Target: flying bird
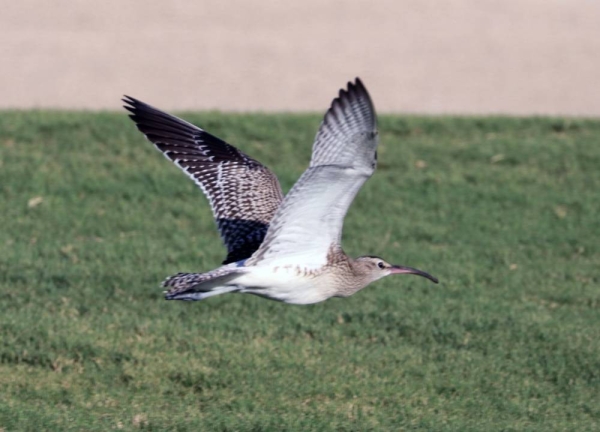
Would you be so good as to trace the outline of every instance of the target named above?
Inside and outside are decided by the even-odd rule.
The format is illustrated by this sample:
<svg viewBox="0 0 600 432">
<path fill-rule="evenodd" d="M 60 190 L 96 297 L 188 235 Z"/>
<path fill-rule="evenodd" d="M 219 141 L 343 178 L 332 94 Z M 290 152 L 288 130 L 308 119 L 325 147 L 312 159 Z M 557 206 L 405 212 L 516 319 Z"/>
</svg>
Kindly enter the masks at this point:
<svg viewBox="0 0 600 432">
<path fill-rule="evenodd" d="M 224 293 L 247 293 L 291 304 L 312 304 L 334 297 L 348 297 L 375 281 L 389 275 L 410 274 L 422 276 L 436 283 L 437 279 L 425 272 L 414 268 L 391 264 L 379 257 L 368 255 L 354 259 L 345 254 L 341 246 L 343 220 L 356 194 L 376 169 L 378 136 L 375 110 L 368 91 L 358 77 L 354 83 L 350 82 L 332 102 L 320 126 L 314 141 L 310 165 L 285 197 L 275 174 L 266 167 L 234 147 L 200 128 L 126 95 L 123 101 L 138 129 L 169 159 L 191 177 L 207 197 L 228 254 L 220 267 L 206 273 L 179 273 L 166 279 L 163 284 L 166 300 L 200 300 Z"/>
</svg>

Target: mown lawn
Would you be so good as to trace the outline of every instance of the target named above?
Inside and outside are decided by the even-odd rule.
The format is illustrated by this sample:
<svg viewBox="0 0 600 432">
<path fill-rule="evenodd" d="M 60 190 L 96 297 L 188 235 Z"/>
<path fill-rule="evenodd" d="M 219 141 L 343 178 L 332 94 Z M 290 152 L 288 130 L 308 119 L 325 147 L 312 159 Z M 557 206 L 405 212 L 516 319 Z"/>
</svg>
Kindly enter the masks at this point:
<svg viewBox="0 0 600 432">
<path fill-rule="evenodd" d="M 333 431 L 441 430 L 446 431 L 583 431 L 600 429 L 600 121 L 554 119 L 382 117 L 378 171 L 360 192 L 345 222 L 344 246 L 349 255 L 378 254 L 392 262 L 421 268 L 440 278 L 440 285 L 412 276 L 387 278 L 347 299 L 334 299 L 313 306 L 293 306 L 244 295 L 221 296 L 193 303 L 163 301 L 159 282 L 177 271 L 200 271 L 215 268 L 225 256 L 207 203 L 195 186 L 145 140 L 123 113 L 31 112 L 0 112 L 0 431 L 80 430 L 277 431 L 290 430 Z M 234 144 L 274 169 L 287 191 L 307 165 L 320 115 L 236 115 L 212 113 L 189 114 L 183 116 Z"/>
</svg>

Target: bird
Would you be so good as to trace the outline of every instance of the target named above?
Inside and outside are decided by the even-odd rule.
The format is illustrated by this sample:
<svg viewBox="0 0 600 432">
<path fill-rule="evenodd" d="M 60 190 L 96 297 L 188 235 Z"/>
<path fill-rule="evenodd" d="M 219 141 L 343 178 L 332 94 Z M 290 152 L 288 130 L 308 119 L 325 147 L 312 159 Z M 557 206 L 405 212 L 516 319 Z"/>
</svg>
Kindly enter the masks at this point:
<svg viewBox="0 0 600 432">
<path fill-rule="evenodd" d="M 419 275 L 438 284 L 438 279 L 416 268 L 391 264 L 378 256 L 366 255 L 353 259 L 344 252 L 341 246 L 342 227 L 345 216 L 358 191 L 375 170 L 377 162 L 378 133 L 376 112 L 370 96 L 359 77 L 345 87 L 331 103 L 316 134 L 309 166 L 285 197 L 275 174 L 262 164 L 233 146 L 190 123 L 129 96 L 123 96 L 124 107 L 137 127 L 159 151 L 192 178 L 207 197 L 221 237 L 227 249 L 227 256 L 219 268 L 204 273 L 179 273 L 167 278 L 163 283 L 166 300 L 197 301 L 228 293 L 244 293 L 290 304 L 315 304 L 333 297 L 349 297 L 371 283 L 389 275 L 404 274 Z"/>
</svg>

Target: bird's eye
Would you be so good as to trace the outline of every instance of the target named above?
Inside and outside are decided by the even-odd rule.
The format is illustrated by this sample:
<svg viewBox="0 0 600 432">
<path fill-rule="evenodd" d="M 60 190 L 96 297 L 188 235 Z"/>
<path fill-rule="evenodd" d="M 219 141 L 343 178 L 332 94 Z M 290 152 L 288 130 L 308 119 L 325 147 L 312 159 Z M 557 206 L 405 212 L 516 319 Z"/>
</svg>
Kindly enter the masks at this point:
<svg viewBox="0 0 600 432">
<path fill-rule="evenodd" d="M 379 261 L 377 265 L 380 269 L 384 269 L 385 267 L 384 263 L 381 261 L 380 262 Z"/>
</svg>

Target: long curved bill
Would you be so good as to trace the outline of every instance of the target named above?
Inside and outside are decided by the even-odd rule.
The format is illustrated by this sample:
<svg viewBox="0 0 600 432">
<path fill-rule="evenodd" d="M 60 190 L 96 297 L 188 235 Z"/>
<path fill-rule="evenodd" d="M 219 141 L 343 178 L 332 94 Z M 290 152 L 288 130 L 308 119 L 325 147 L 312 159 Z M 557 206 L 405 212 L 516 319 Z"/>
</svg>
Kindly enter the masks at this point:
<svg viewBox="0 0 600 432">
<path fill-rule="evenodd" d="M 414 268 L 403 266 L 395 265 L 391 267 L 391 274 L 412 274 L 424 277 L 428 279 L 437 284 L 439 282 L 438 279 L 427 273 L 423 271 Z"/>
</svg>

